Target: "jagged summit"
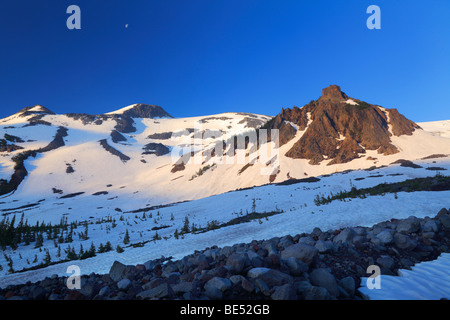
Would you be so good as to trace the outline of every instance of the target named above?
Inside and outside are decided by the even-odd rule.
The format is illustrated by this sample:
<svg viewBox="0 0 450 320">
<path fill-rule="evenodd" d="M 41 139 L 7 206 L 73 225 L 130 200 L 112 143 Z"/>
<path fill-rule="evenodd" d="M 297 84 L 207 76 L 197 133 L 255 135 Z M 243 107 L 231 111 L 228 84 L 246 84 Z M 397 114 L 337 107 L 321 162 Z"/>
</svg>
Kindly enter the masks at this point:
<svg viewBox="0 0 450 320">
<path fill-rule="evenodd" d="M 106 115 L 120 115 L 127 116 L 133 118 L 174 118 L 170 114 L 165 111 L 161 106 L 151 105 L 139 103 L 138 104 L 134 104 L 112 112 L 106 113 Z"/>
<path fill-rule="evenodd" d="M 286 154 L 287 157 L 298 159 L 309 159 L 311 164 L 320 164 L 323 160 L 328 160 L 328 165 L 345 163 L 358 158 L 368 150 L 376 150 L 378 154 L 389 155 L 400 152 L 391 140 L 391 136 L 411 135 L 419 126 L 402 115 L 395 109 L 383 108 L 357 99 L 351 98 L 341 91 L 340 86 L 332 85 L 322 90 L 322 96 L 301 108 L 283 109 L 271 122 L 268 127 L 274 129 L 280 129 L 280 143 L 284 144 L 293 139 L 297 132 L 285 123 L 295 124 L 304 133 Z"/>
<path fill-rule="evenodd" d="M 40 105 L 34 105 L 36 106 L 26 107 L 22 109 L 19 112 L 15 113 L 23 117 L 31 115 L 44 115 L 48 114 L 52 115 L 56 114 L 54 112 Z"/>
<path fill-rule="evenodd" d="M 341 88 L 337 85 L 331 85 L 328 87 L 323 89 L 322 91 L 322 95 L 320 99 L 325 100 L 339 101 L 348 99 L 348 97 L 345 93 L 341 91 Z"/>
</svg>

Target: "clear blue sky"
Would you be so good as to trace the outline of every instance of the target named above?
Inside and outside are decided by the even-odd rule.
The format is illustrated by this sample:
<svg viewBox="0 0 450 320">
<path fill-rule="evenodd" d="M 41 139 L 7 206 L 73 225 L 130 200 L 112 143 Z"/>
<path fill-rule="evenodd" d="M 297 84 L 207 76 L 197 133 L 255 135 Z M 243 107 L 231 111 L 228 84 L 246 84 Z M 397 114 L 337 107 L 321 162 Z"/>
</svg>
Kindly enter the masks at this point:
<svg viewBox="0 0 450 320">
<path fill-rule="evenodd" d="M 176 117 L 192 116 L 237 111 L 274 115 L 284 107 L 301 106 L 320 96 L 322 88 L 336 83 L 350 96 L 389 108 L 394 107 L 413 121 L 426 121 L 450 119 L 450 0 L 419 1 L 415 0 L 347 0 L 343 1 L 293 0 L 273 1 L 259 0 L 69 0 L 2 0 L 0 10 L 0 117 L 5 117 L 24 107 L 40 104 L 58 113 L 81 112 L 94 114 L 108 112 L 135 103 L 157 104 Z M 67 7 L 73 3 L 81 8 L 81 30 L 67 30 Z M 373 3 L 381 8 L 381 30 L 368 30 L 366 8 Z"/>
</svg>

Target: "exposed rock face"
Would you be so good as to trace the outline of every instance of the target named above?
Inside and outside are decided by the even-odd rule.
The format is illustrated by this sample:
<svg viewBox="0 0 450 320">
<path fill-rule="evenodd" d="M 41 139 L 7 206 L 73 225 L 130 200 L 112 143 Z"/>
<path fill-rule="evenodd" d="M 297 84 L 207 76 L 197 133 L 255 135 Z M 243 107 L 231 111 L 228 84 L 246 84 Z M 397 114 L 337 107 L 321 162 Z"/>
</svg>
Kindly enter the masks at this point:
<svg viewBox="0 0 450 320">
<path fill-rule="evenodd" d="M 298 126 L 299 130 L 306 130 L 302 136 L 286 154 L 287 157 L 310 160 L 310 164 L 319 164 L 324 160 L 329 159 L 328 165 L 348 162 L 359 157 L 368 150 L 377 150 L 378 154 L 388 155 L 397 153 L 398 149 L 391 143 L 390 136 L 411 135 L 415 129 L 421 129 L 418 125 L 407 119 L 395 109 L 386 109 L 349 97 L 341 91 L 339 86 L 332 85 L 322 90 L 322 95 L 318 100 L 312 101 L 301 108 L 284 109 L 276 117 L 266 124 L 266 129 L 280 129 L 280 145 L 290 141 L 296 134 L 286 127 L 286 123 L 292 123 Z"/>
<path fill-rule="evenodd" d="M 48 109 L 42 106 L 38 105 L 34 106 L 28 107 L 26 107 L 20 110 L 18 113 L 21 117 L 25 117 L 31 115 L 45 115 L 47 114 L 54 115 L 55 113 Z"/>
<path fill-rule="evenodd" d="M 142 104 L 136 104 L 132 108 L 127 110 L 122 113 L 124 117 L 125 116 L 133 118 L 159 118 L 163 117 L 174 118 L 169 114 L 167 113 L 162 107 L 154 105 Z"/>
<path fill-rule="evenodd" d="M 160 143 L 149 143 L 145 145 L 143 154 L 155 154 L 156 156 L 160 156 L 168 154 L 171 151 L 166 146 Z"/>
</svg>

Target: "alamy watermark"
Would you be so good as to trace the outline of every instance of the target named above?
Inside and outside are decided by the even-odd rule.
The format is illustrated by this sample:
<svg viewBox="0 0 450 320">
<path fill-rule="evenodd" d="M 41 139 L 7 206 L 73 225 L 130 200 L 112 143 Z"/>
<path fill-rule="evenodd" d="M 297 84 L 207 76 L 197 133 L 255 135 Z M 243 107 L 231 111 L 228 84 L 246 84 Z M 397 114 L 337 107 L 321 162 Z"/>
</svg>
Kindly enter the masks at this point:
<svg viewBox="0 0 450 320">
<path fill-rule="evenodd" d="M 67 279 L 66 284 L 67 288 L 71 290 L 80 289 L 81 289 L 81 270 L 79 266 L 75 265 L 71 265 L 67 268 L 66 273 L 71 274 Z"/>
<path fill-rule="evenodd" d="M 216 165 L 225 164 L 261 164 L 260 174 L 265 175 L 271 175 L 276 173 L 279 169 L 279 129 L 262 129 L 250 130 L 233 135 L 228 135 L 220 130 L 208 129 L 203 129 L 201 123 L 196 122 L 192 131 L 184 130 L 172 133 L 171 137 L 171 141 L 176 143 L 171 152 L 172 163 L 176 165 L 184 164 L 203 164 L 213 158 Z"/>
<path fill-rule="evenodd" d="M 371 274 L 367 279 L 366 281 L 366 285 L 369 290 L 377 289 L 381 289 L 381 270 L 379 266 L 375 265 L 371 265 L 367 268 L 366 273 Z"/>
</svg>

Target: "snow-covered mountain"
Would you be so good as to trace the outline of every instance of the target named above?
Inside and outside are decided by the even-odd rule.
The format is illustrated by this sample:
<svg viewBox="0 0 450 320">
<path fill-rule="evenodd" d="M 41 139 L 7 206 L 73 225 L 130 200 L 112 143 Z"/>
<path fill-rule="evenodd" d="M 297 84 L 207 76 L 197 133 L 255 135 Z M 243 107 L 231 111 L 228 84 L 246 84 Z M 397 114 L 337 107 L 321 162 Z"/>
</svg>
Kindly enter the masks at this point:
<svg viewBox="0 0 450 320">
<path fill-rule="evenodd" d="M 97 115 L 71 113 L 57 114 L 42 106 L 28 107 L 0 121 L 0 211 L 6 220 L 23 215 L 30 225 L 45 223 L 56 225 L 65 219 L 82 229 L 89 224 L 89 235 L 55 245 L 53 240 L 43 240 L 53 262 L 66 258 L 64 252 L 58 256 L 58 250 L 92 244 L 97 247 L 109 240 L 114 248 L 118 245 L 125 247 L 124 253 L 108 252 L 77 262 L 84 273 L 107 272 L 114 259 L 129 264 L 141 263 L 162 255 L 180 257 L 194 250 L 213 245 L 221 246 L 292 233 L 311 232 L 315 226 L 324 230 L 361 225 L 369 226 L 384 220 L 436 214 L 450 194 L 448 190 L 438 193 L 419 192 L 412 195 L 404 192 L 395 197 L 363 199 L 316 208 L 313 199 L 319 194 L 335 193 L 355 186 L 363 187 L 413 178 L 431 176 L 450 168 L 450 127 L 447 121 L 416 124 L 402 116 L 396 109 L 388 109 L 347 96 L 335 85 L 323 90 L 322 96 L 301 108 L 284 109 L 275 116 L 233 112 L 186 118 L 174 118 L 159 106 L 136 104 L 108 113 Z M 182 229 L 186 220 L 200 228 L 216 222 L 224 223 L 253 210 L 260 212 L 282 212 L 261 223 L 245 223 L 200 233 L 190 233 L 177 240 L 173 235 Z M 0 258 L 0 286 L 41 278 L 54 273 L 62 275 L 72 262 L 58 263 L 22 273 L 8 274 L 6 256 Z M 14 270 L 33 269 L 44 260 L 46 252 L 29 245 L 19 245 L 18 248 L 6 248 L 5 254 L 14 260 Z M 420 164 L 422 168 L 402 167 L 404 159 Z M 128 245 L 124 245 L 124 237 L 128 230 L 131 238 Z M 260 140 L 265 129 L 269 138 Z"/>
</svg>

